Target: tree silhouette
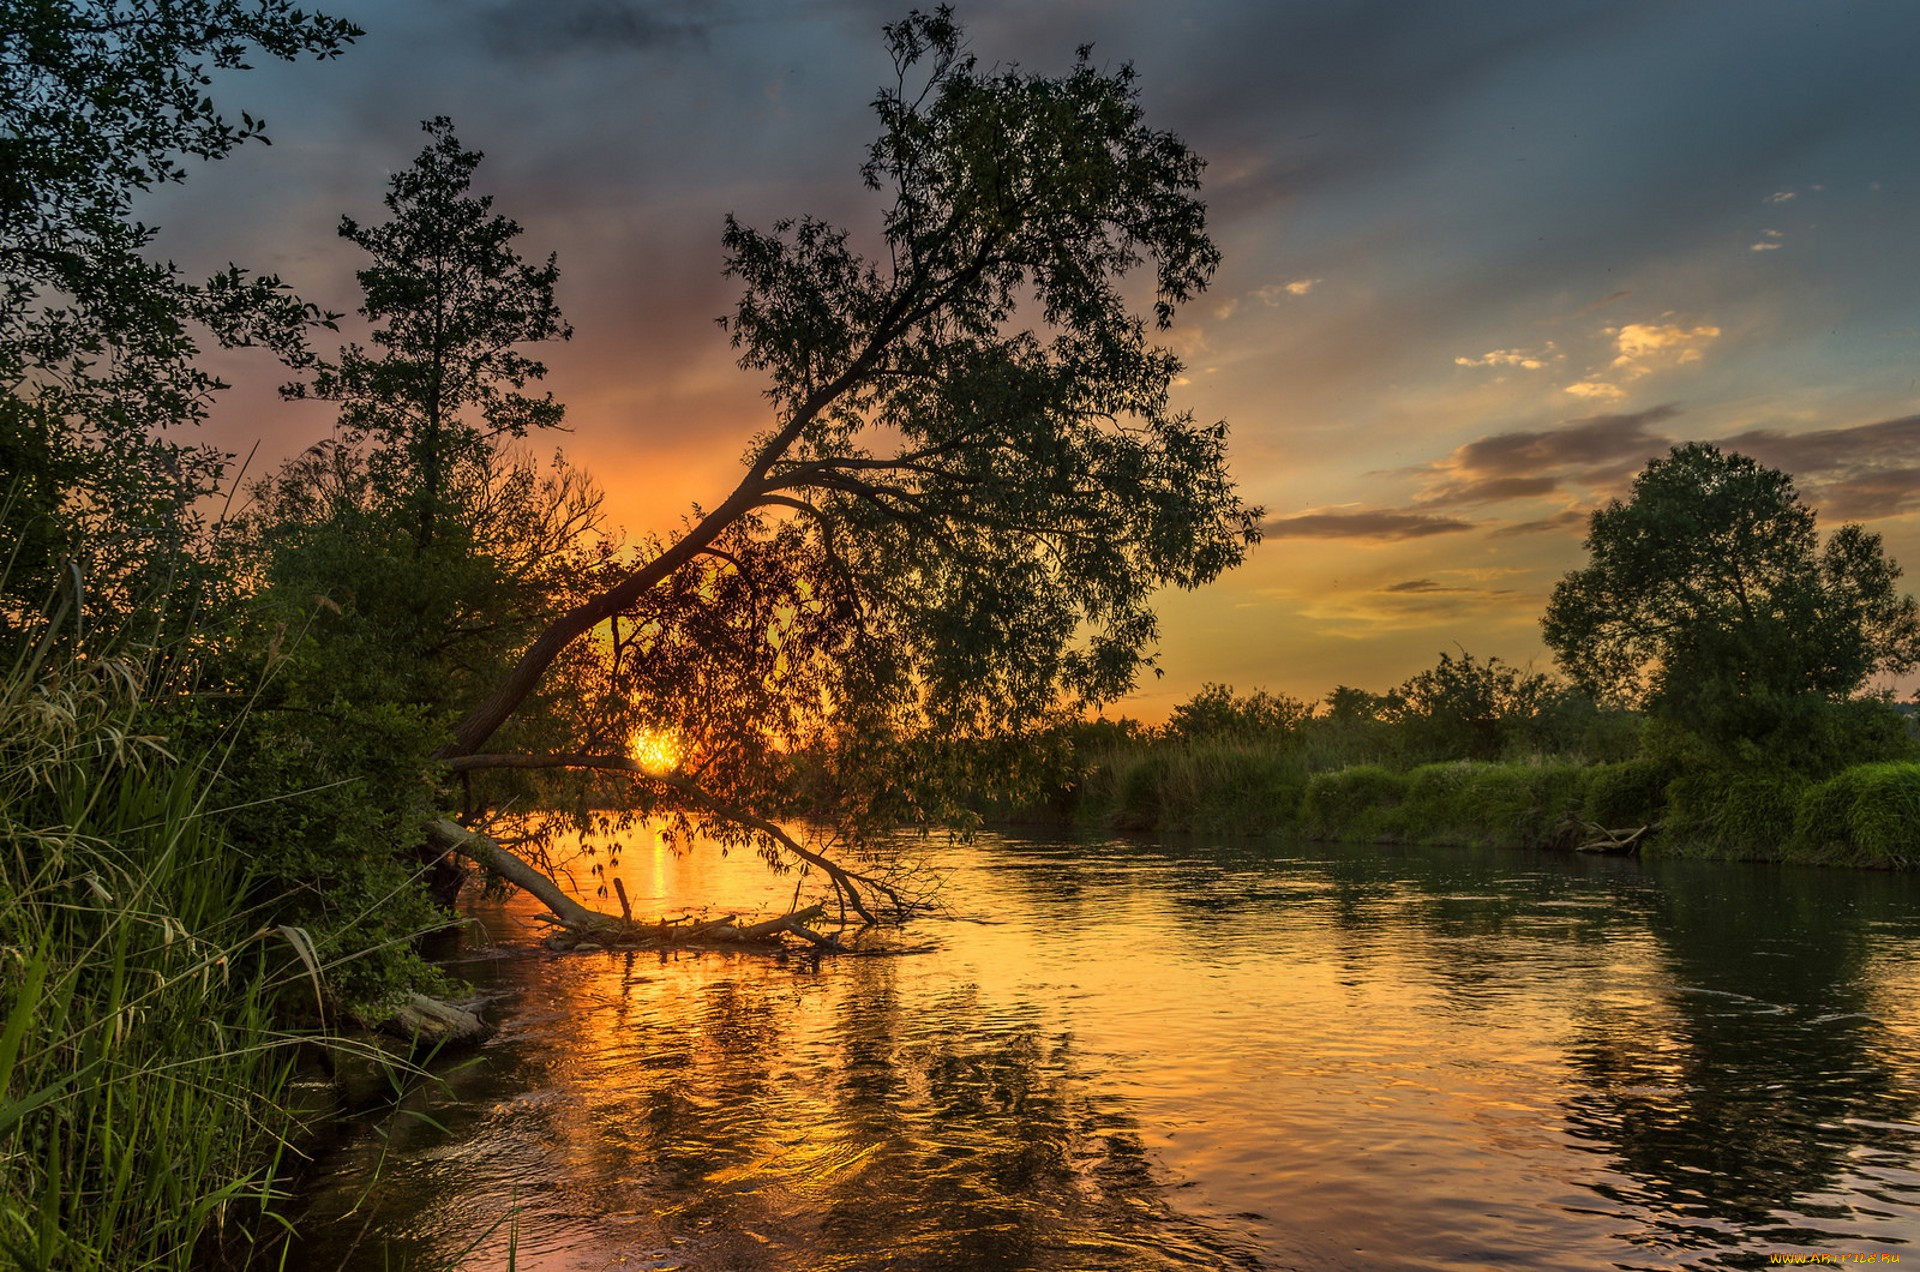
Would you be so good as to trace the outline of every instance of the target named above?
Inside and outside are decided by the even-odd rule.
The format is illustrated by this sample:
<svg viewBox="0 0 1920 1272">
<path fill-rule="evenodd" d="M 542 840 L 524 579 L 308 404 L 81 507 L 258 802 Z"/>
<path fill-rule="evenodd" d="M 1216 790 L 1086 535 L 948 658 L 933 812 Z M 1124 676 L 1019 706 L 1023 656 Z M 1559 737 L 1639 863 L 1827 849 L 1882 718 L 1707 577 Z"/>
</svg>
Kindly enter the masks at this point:
<svg viewBox="0 0 1920 1272">
<path fill-rule="evenodd" d="M 1132 684 L 1157 629 L 1149 600 L 1163 586 L 1197 587 L 1239 561 L 1257 537 L 1258 511 L 1239 500 L 1226 469 L 1226 428 L 1172 410 L 1167 394 L 1180 366 L 1122 294 L 1123 279 L 1140 266 L 1152 269 L 1154 330 L 1207 284 L 1218 259 L 1197 193 L 1202 163 L 1177 137 L 1144 126 L 1132 69 L 1098 70 L 1085 47 L 1064 77 L 979 68 L 946 8 L 886 27 L 897 78 L 874 99 L 882 129 L 861 172 L 868 187 L 888 194 L 878 260 L 856 254 L 847 231 L 807 217 L 758 231 L 727 219 L 727 269 L 744 293 L 725 325 L 744 368 L 766 376 L 772 420 L 749 444 L 742 479 L 723 501 L 612 570 L 604 586 L 545 630 L 494 692 L 461 723 L 442 755 L 456 771 L 560 763 L 621 769 L 712 831 L 818 860 L 776 825 L 783 758 L 807 751 L 852 822 L 887 806 L 924 812 L 937 741 L 1021 729 L 1058 709 L 1111 700 Z M 645 774 L 622 755 L 490 755 L 483 748 L 565 650 L 605 625 L 614 629 L 609 692 L 646 701 L 652 719 L 686 734 L 689 759 L 676 774 Z"/>
<path fill-rule="evenodd" d="M 512 246 L 522 227 L 492 210 L 492 197 L 471 195 L 471 178 L 483 155 L 461 147 L 450 120 L 443 116 L 422 124 L 431 140 L 411 167 L 393 176 L 384 202 L 392 217 L 380 226 L 364 227 L 344 216 L 339 233 L 372 255 L 374 262 L 356 274 L 365 295 L 359 312 L 378 326 L 370 337 L 379 354 L 353 343 L 342 349 L 338 362 L 321 365 L 310 380 L 287 385 L 285 396 L 340 402 L 340 429 L 349 444 L 372 439 L 384 453 L 377 467 L 387 481 L 404 487 L 417 512 L 416 547 L 428 547 L 452 470 L 479 458 L 497 440 L 559 425 L 565 411 L 549 394 L 534 397 L 523 391 L 547 369 L 515 347 L 572 336 L 554 301 L 558 259 L 550 254 L 543 266 L 524 263 Z"/>
</svg>

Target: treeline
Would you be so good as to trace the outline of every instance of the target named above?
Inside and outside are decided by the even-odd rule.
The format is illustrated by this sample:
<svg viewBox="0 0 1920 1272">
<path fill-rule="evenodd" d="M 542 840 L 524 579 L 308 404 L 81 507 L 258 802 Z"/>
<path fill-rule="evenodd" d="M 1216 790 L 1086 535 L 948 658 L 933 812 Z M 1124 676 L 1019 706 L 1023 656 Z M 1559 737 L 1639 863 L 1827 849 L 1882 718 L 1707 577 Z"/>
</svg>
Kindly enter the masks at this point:
<svg viewBox="0 0 1920 1272">
<path fill-rule="evenodd" d="M 1884 698 L 1832 702 L 1792 764 L 1737 757 L 1644 713 L 1599 707 L 1579 691 L 1548 676 L 1461 653 L 1382 695 L 1341 686 L 1319 703 L 1210 684 L 1156 728 L 1125 719 L 1070 725 L 1035 747 L 1056 765 L 1034 797 L 986 806 L 992 819 L 1064 823 L 1106 829 L 1223 834 L 1299 834 L 1312 838 L 1424 844 L 1478 844 L 1576 849 L 1649 832 L 1635 844 L 1652 853 L 1892 867 L 1920 865 L 1920 753 L 1906 715 Z"/>
</svg>

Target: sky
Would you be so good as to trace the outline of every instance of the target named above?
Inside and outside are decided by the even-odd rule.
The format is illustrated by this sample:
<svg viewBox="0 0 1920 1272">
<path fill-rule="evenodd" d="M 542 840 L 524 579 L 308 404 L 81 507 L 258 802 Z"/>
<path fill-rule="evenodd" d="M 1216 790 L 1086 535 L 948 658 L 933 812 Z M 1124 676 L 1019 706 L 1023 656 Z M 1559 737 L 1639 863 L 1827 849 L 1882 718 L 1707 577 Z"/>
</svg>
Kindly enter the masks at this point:
<svg viewBox="0 0 1920 1272">
<path fill-rule="evenodd" d="M 1055 73 L 1087 42 L 1101 65 L 1134 64 L 1149 125 L 1172 130 L 1209 161 L 1203 194 L 1224 260 L 1208 292 L 1182 311 L 1168 340 L 1186 363 L 1175 403 L 1231 427 L 1233 471 L 1246 498 L 1266 508 L 1265 538 L 1244 565 L 1202 591 L 1163 595 L 1160 668 L 1120 710 L 1152 721 L 1208 681 L 1319 698 L 1339 683 L 1382 691 L 1457 650 L 1548 668 L 1537 620 L 1554 582 L 1582 564 L 1585 517 L 1676 441 L 1707 440 L 1791 472 L 1825 528 L 1858 519 L 1920 572 L 1920 74 L 1920 8 L 1910 3 L 1306 0 L 1278 3 L 992 0 L 955 6 L 980 62 Z M 368 32 L 337 62 L 261 66 L 217 85 L 222 107 L 266 117 L 273 145 L 249 147 L 142 204 L 165 253 L 194 270 L 235 262 L 280 274 L 316 304 L 351 311 L 357 251 L 334 233 L 342 214 L 377 223 L 386 181 L 424 146 L 420 121 L 443 113 L 485 158 L 474 184 L 523 225 L 526 256 L 557 252 L 572 342 L 543 351 L 572 431 L 555 440 L 606 488 L 612 517 L 631 531 L 670 529 L 695 500 L 712 507 L 733 487 L 747 438 L 767 421 L 761 381 L 738 367 L 716 320 L 733 305 L 719 240 L 726 213 L 754 226 L 811 213 L 872 239 L 884 204 L 857 176 L 875 125 L 869 102 L 891 70 L 879 29 L 906 9 L 856 0 L 350 0 L 320 5 Z M 208 439 L 269 466 L 329 433 L 327 405 L 278 403 L 276 370 L 236 352 L 215 359 L 234 386 L 208 426 Z"/>
</svg>

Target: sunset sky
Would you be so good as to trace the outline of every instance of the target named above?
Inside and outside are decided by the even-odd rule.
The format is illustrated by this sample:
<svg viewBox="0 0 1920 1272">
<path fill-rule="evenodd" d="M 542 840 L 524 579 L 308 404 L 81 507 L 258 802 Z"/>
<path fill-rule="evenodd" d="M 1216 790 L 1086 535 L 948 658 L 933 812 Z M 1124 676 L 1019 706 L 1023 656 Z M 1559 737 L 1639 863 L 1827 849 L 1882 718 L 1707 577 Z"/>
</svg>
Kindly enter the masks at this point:
<svg viewBox="0 0 1920 1272">
<path fill-rule="evenodd" d="M 1242 490 L 1268 510 L 1267 538 L 1243 568 L 1203 592 L 1164 599 L 1163 667 L 1122 710 L 1152 720 L 1208 680 L 1319 697 L 1338 682 L 1382 690 L 1455 648 L 1546 666 L 1536 622 L 1553 581 L 1580 562 L 1583 515 L 1675 440 L 1712 440 L 1793 472 L 1826 526 L 1863 519 L 1917 572 L 1920 563 L 1920 6 L 1889 3 L 1589 2 L 1010 3 L 957 5 L 980 61 L 1062 71 L 1082 42 L 1105 64 L 1135 63 L 1150 124 L 1174 130 L 1210 162 L 1205 193 L 1225 260 L 1211 291 L 1182 314 L 1171 339 L 1188 364 L 1180 405 L 1230 424 Z M 668 529 L 695 499 L 712 506 L 731 488 L 746 438 L 766 420 L 758 380 L 737 368 L 714 320 L 733 304 L 718 239 L 726 212 L 753 226 L 811 212 L 872 241 L 883 201 L 859 184 L 874 91 L 891 72 L 878 28 L 906 11 L 892 4 L 790 0 L 357 0 L 319 5 L 368 29 L 339 62 L 262 68 L 220 86 L 222 105 L 267 117 L 274 145 L 249 148 L 142 206 L 165 251 L 194 270 L 235 262 L 281 273 L 312 301 L 353 308 L 356 250 L 334 235 L 341 213 L 377 222 L 386 178 L 421 150 L 420 120 L 450 114 L 465 144 L 487 152 L 475 184 L 526 227 L 525 254 L 559 253 L 562 305 L 578 334 L 546 357 L 574 432 L 556 440 L 609 490 L 615 519 L 632 529 Z M 237 353 L 217 363 L 238 384 L 210 425 L 211 440 L 270 464 L 328 432 L 327 406 L 276 402 L 274 369 Z"/>
</svg>

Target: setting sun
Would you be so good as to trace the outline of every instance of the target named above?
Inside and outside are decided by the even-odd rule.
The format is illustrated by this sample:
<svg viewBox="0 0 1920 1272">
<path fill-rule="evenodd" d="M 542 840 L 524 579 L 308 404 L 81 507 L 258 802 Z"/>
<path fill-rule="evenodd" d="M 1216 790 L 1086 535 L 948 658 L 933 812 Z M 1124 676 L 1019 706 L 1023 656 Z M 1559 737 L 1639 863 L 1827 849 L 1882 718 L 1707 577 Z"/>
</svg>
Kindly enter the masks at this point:
<svg viewBox="0 0 1920 1272">
<path fill-rule="evenodd" d="M 641 729 L 631 738 L 630 749 L 632 756 L 647 773 L 658 775 L 670 773 L 679 766 L 683 758 L 683 749 L 677 736 L 670 730 Z"/>
</svg>

